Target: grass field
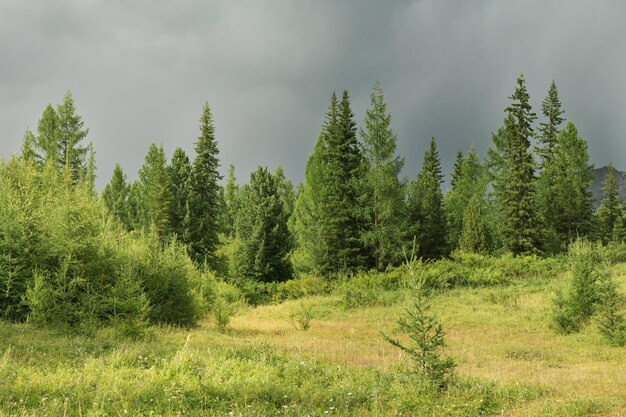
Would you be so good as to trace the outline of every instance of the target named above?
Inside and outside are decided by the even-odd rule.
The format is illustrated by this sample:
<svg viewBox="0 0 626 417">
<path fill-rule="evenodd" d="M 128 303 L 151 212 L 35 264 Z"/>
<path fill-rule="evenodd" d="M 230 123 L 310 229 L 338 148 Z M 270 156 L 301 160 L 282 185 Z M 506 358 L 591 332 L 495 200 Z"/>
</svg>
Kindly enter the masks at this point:
<svg viewBox="0 0 626 417">
<path fill-rule="evenodd" d="M 111 332 L 102 329 L 95 337 L 69 336 L 53 331 L 36 329 L 27 324 L 0 324 L 0 415 L 14 416 L 49 415 L 296 415 L 385 416 L 398 415 L 619 416 L 626 415 L 626 348 L 609 347 L 592 324 L 575 335 L 559 335 L 550 328 L 551 301 L 555 290 L 565 285 L 567 275 L 556 280 L 524 282 L 500 287 L 449 290 L 435 295 L 431 302 L 447 333 L 447 353 L 457 361 L 456 380 L 445 394 L 439 393 L 410 374 L 404 355 L 383 340 L 380 332 L 397 335 L 395 322 L 409 298 L 403 295 L 395 305 L 344 310 L 339 297 L 315 297 L 243 310 L 233 321 L 226 335 L 218 332 L 209 318 L 193 329 L 157 328 L 149 339 L 137 342 L 117 340 Z M 289 318 L 308 305 L 315 316 L 308 331 L 296 330 Z M 622 292 L 626 292 L 626 263 L 612 267 Z"/>
</svg>

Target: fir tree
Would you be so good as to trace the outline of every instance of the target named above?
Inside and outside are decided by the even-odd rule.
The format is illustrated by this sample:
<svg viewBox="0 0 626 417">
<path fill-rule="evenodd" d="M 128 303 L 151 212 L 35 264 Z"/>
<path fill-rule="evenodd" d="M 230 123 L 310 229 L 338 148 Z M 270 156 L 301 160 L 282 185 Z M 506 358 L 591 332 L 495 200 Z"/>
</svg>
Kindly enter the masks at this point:
<svg viewBox="0 0 626 417">
<path fill-rule="evenodd" d="M 172 232 L 176 234 L 179 240 L 183 240 L 186 235 L 185 226 L 185 219 L 187 212 L 189 197 L 189 183 L 192 167 L 188 157 L 182 148 L 178 147 L 174 152 L 171 162 L 167 169 L 169 181 L 171 198 L 169 212 L 170 228 Z"/>
<path fill-rule="evenodd" d="M 228 169 L 227 180 L 224 193 L 224 198 L 227 215 L 227 224 L 226 233 L 231 236 L 234 232 L 234 224 L 239 206 L 238 201 L 238 196 L 239 188 L 236 182 L 235 173 L 235 167 L 231 164 Z"/>
<path fill-rule="evenodd" d="M 81 143 L 88 134 L 88 129 L 84 128 L 84 123 L 81 116 L 77 114 L 71 92 L 68 91 L 65 96 L 62 102 L 57 108 L 56 114 L 58 125 L 58 150 L 59 160 L 63 166 L 70 171 L 75 182 L 86 177 L 88 148 Z"/>
<path fill-rule="evenodd" d="M 291 249 L 289 232 L 287 226 L 287 215 L 284 204 L 280 196 L 278 186 L 274 177 L 266 168 L 259 168 L 251 174 L 249 185 L 244 186 L 241 192 L 241 206 L 237 213 L 236 223 L 236 233 L 241 243 L 238 254 L 240 276 L 247 278 L 265 282 L 272 281 L 283 281 L 291 278 L 291 268 L 287 254 Z"/>
<path fill-rule="evenodd" d="M 386 265 L 393 263 L 400 254 L 403 235 L 406 227 L 404 197 L 404 187 L 398 177 L 404 163 L 404 159 L 396 155 L 396 136 L 391 127 L 391 115 L 387 111 L 386 104 L 382 90 L 378 82 L 372 91 L 370 108 L 366 111 L 365 122 L 365 129 L 360 130 L 364 145 L 364 154 L 367 165 L 367 169 L 364 183 L 367 200 L 366 206 L 369 225 L 365 230 L 364 241 L 374 247 L 373 248 L 376 269 L 380 270 Z"/>
<path fill-rule="evenodd" d="M 439 158 L 434 138 L 432 137 L 429 148 L 425 151 L 423 167 L 409 187 L 409 217 L 411 236 L 414 236 L 418 243 L 420 256 L 429 259 L 436 259 L 446 255 L 447 251 L 446 236 L 446 220 L 443 205 L 443 197 L 441 189 L 442 178 Z"/>
<path fill-rule="evenodd" d="M 622 217 L 622 207 L 619 196 L 619 189 L 616 180 L 616 174 L 615 170 L 611 164 L 609 164 L 607 176 L 603 183 L 603 191 L 605 196 L 600 205 L 596 213 L 598 219 L 599 239 L 605 244 L 609 242 L 612 238 L 614 229 L 617 223 Z"/>
<path fill-rule="evenodd" d="M 548 90 L 548 96 L 543 100 L 541 108 L 542 114 L 546 117 L 546 121 L 540 123 L 539 134 L 541 146 L 537 149 L 541 158 L 542 168 L 545 168 L 549 165 L 557 145 L 557 138 L 559 131 L 559 126 L 564 120 L 562 116 L 564 112 L 561 107 L 561 103 L 558 95 L 558 91 L 555 83 L 553 80 Z"/>
<path fill-rule="evenodd" d="M 463 151 L 460 149 L 458 149 L 453 169 L 451 180 L 451 187 L 455 187 L 456 184 L 462 173 L 462 166 L 464 158 Z"/>
<path fill-rule="evenodd" d="M 218 150 L 212 116 L 208 103 L 204 104 L 200 121 L 200 135 L 195 144 L 196 157 L 194 161 L 191 176 L 188 224 L 190 248 L 190 254 L 197 263 L 207 262 L 209 266 L 214 267 L 216 260 L 216 252 L 219 242 L 218 235 L 221 204 L 219 200 L 219 187 L 218 182 L 221 178 L 219 171 Z"/>
<path fill-rule="evenodd" d="M 453 175 L 452 188 L 446 194 L 444 199 L 447 222 L 448 242 L 450 249 L 455 250 L 459 245 L 459 241 L 463 228 L 464 215 L 470 200 L 475 195 L 480 195 L 481 201 L 486 191 L 487 179 L 485 168 L 479 159 L 472 145 L 465 156 L 466 157 L 455 163 L 455 170 Z"/>
<path fill-rule="evenodd" d="M 563 131 L 558 134 L 552 153 L 550 164 L 545 167 L 539 182 L 539 191 L 541 198 L 545 225 L 555 232 L 561 249 L 565 249 L 576 237 L 588 235 L 591 231 L 593 206 L 591 193 L 589 189 L 593 179 L 593 166 L 589 164 L 589 158 L 586 141 L 580 137 L 574 124 L 570 121 Z"/>
<path fill-rule="evenodd" d="M 502 127 L 493 136 L 495 149 L 490 151 L 490 165 L 494 179 L 494 189 L 503 221 L 500 233 L 507 248 L 515 255 L 534 253 L 539 252 L 540 240 L 540 228 L 537 214 L 535 164 L 533 156 L 529 149 L 533 130 L 531 125 L 536 116 L 532 113 L 523 75 L 517 78 L 517 86 L 514 94 L 510 97 L 512 104 L 506 108 L 507 116 Z"/>
<path fill-rule="evenodd" d="M 153 143 L 149 148 L 144 163 L 139 171 L 138 190 L 138 216 L 141 227 L 147 230 L 148 228 L 153 226 L 158 234 L 162 239 L 171 231 L 170 226 L 169 215 L 171 200 L 171 196 L 169 180 L 167 173 L 167 163 L 164 151 L 162 146 L 158 147 Z"/>
<path fill-rule="evenodd" d="M 102 199 L 109 212 L 121 222 L 127 229 L 131 228 L 128 210 L 128 202 L 129 186 L 126 181 L 126 177 L 122 170 L 120 164 L 116 164 L 111 180 L 105 187 L 102 193 Z"/>
</svg>

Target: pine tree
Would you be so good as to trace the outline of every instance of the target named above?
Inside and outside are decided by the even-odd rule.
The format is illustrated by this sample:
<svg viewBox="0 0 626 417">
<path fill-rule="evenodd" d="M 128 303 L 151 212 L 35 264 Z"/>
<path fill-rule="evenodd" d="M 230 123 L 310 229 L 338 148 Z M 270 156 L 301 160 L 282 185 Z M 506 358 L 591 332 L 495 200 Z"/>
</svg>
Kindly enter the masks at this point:
<svg viewBox="0 0 626 417">
<path fill-rule="evenodd" d="M 84 123 L 81 116 L 77 114 L 71 92 L 68 90 L 62 102 L 57 108 L 56 114 L 58 125 L 58 154 L 60 163 L 71 172 L 74 182 L 86 177 L 88 148 L 81 143 L 88 133 L 88 129 L 84 128 Z"/>
<path fill-rule="evenodd" d="M 459 245 L 459 240 L 464 227 L 463 224 L 465 213 L 471 198 L 475 195 L 480 195 L 481 201 L 486 191 L 487 179 L 485 168 L 479 159 L 472 145 L 465 156 L 466 157 L 456 162 L 453 176 L 452 187 L 446 194 L 444 200 L 446 213 L 448 238 L 447 239 L 450 249 L 455 250 Z"/>
<path fill-rule="evenodd" d="M 283 281 L 291 278 L 291 269 L 288 254 L 291 249 L 291 240 L 287 226 L 287 215 L 284 204 L 280 196 L 278 185 L 273 175 L 265 168 L 260 167 L 251 174 L 249 185 L 244 186 L 241 192 L 241 206 L 237 213 L 236 223 L 236 233 L 241 243 L 238 254 L 240 276 L 247 278 L 265 282 L 274 281 Z"/>
<path fill-rule="evenodd" d="M 210 267 L 214 267 L 216 260 L 216 252 L 219 242 L 218 234 L 219 230 L 219 222 L 221 205 L 219 199 L 219 187 L 218 182 L 221 178 L 219 171 L 218 150 L 212 116 L 208 103 L 204 104 L 200 121 L 200 135 L 195 144 L 196 157 L 193 164 L 190 187 L 188 231 L 189 229 L 190 255 L 198 263 L 207 262 Z"/>
<path fill-rule="evenodd" d="M 188 157 L 182 148 L 179 147 L 175 149 L 170 165 L 167 168 L 169 181 L 171 198 L 169 212 L 169 219 L 171 231 L 176 234 L 179 240 L 183 240 L 186 235 L 185 226 L 185 219 L 187 212 L 189 197 L 189 183 L 192 169 L 190 161 Z"/>
<path fill-rule="evenodd" d="M 555 232 L 561 249 L 565 249 L 573 240 L 580 236 L 587 236 L 591 231 L 593 206 L 591 193 L 589 189 L 593 179 L 593 166 L 589 164 L 589 158 L 586 141 L 580 137 L 574 124 L 570 121 L 563 131 L 558 134 L 553 149 L 550 164 L 545 167 L 540 180 L 540 189 L 545 224 Z M 542 181 L 542 179 L 549 179 L 549 181 Z"/>
<path fill-rule="evenodd" d="M 369 224 L 363 235 L 363 240 L 372 246 L 376 269 L 380 270 L 386 265 L 393 263 L 400 254 L 406 225 L 405 216 L 404 187 L 398 177 L 404 163 L 404 159 L 396 155 L 396 136 L 391 127 L 391 115 L 387 111 L 386 104 L 382 90 L 378 82 L 372 91 L 370 108 L 366 111 L 365 122 L 365 129 L 360 130 L 364 145 L 364 154 L 367 165 L 367 169 L 364 180 L 364 186 L 367 197 L 366 209 Z"/>
<path fill-rule="evenodd" d="M 294 210 L 295 202 L 295 191 L 292 183 L 286 177 L 283 168 L 279 165 L 276 169 L 273 174 L 275 181 L 277 185 L 278 191 L 279 196 L 283 204 L 285 213 L 286 213 L 288 218 L 291 216 Z"/>
<path fill-rule="evenodd" d="M 543 114 L 546 118 L 546 122 L 540 122 L 539 135 L 541 146 L 538 150 L 541 160 L 541 164 L 544 169 L 549 165 L 554 153 L 555 148 L 557 145 L 557 138 L 559 131 L 559 126 L 564 120 L 562 116 L 564 112 L 561 107 L 561 103 L 558 95 L 558 91 L 555 83 L 553 80 L 548 90 L 548 96 L 543 100 L 541 108 Z"/>
<path fill-rule="evenodd" d="M 623 213 L 619 195 L 619 189 L 616 180 L 616 173 L 611 163 L 609 164 L 607 176 L 603 183 L 603 190 L 605 197 L 602 201 L 596 213 L 598 219 L 599 239 L 605 244 L 609 242 L 612 238 L 614 229 L 617 223 L 622 217 Z"/>
<path fill-rule="evenodd" d="M 481 194 L 476 193 L 469 200 L 463 216 L 462 229 L 459 240 L 459 246 L 462 251 L 470 253 L 481 253 L 485 251 L 487 247 L 486 234 L 486 226 L 484 222 L 484 202 Z"/>
<path fill-rule="evenodd" d="M 231 236 L 234 232 L 234 224 L 239 206 L 238 197 L 239 188 L 236 182 L 235 173 L 235 167 L 231 164 L 228 169 L 227 180 L 224 194 L 224 198 L 227 214 L 227 224 L 226 233 Z"/>
<path fill-rule="evenodd" d="M 537 253 L 541 244 L 536 193 L 535 164 L 533 156 L 529 149 L 533 130 L 531 126 L 536 117 L 529 103 L 529 96 L 526 89 L 524 77 L 520 75 L 517 80 L 517 86 L 514 93 L 510 98 L 513 102 L 506 108 L 507 116 L 504 122 L 504 126 L 493 135 L 495 149 L 490 150 L 490 165 L 494 179 L 494 189 L 503 221 L 502 228 L 500 232 L 507 248 L 515 255 Z"/>
<path fill-rule="evenodd" d="M 172 197 L 171 196 L 169 180 L 167 173 L 167 163 L 164 151 L 162 146 L 158 147 L 153 143 L 149 148 L 144 163 L 139 171 L 138 190 L 138 215 L 141 227 L 146 230 L 151 227 L 154 227 L 159 236 L 163 239 L 171 231 L 169 217 L 170 206 Z"/>
<path fill-rule="evenodd" d="M 432 138 L 429 147 L 425 152 L 423 165 L 420 172 L 409 187 L 409 218 L 411 237 L 415 237 L 419 246 L 420 256 L 427 259 L 434 259 L 443 257 L 447 254 L 446 231 L 446 219 L 443 204 L 443 197 L 441 189 L 442 178 L 439 158 L 434 138 Z"/>
<path fill-rule="evenodd" d="M 456 184 L 462 173 L 462 166 L 464 159 L 464 157 L 462 149 L 458 149 L 453 169 L 451 180 L 451 186 L 454 188 Z"/>
<path fill-rule="evenodd" d="M 102 199 L 109 212 L 121 222 L 127 229 L 131 228 L 128 210 L 128 196 L 130 188 L 126 181 L 126 177 L 119 163 L 115 166 L 111 180 L 105 187 L 102 193 Z"/>
<path fill-rule="evenodd" d="M 323 128 L 315 147 L 313 154 L 309 156 L 305 173 L 305 181 L 301 188 L 296 202 L 294 226 L 299 244 L 315 272 L 326 275 L 345 270 L 353 270 L 367 264 L 365 248 L 360 239 L 360 233 L 363 226 L 362 214 L 359 208 L 363 169 L 362 156 L 356 136 L 356 129 L 346 91 L 340 104 L 333 92 Z"/>
</svg>

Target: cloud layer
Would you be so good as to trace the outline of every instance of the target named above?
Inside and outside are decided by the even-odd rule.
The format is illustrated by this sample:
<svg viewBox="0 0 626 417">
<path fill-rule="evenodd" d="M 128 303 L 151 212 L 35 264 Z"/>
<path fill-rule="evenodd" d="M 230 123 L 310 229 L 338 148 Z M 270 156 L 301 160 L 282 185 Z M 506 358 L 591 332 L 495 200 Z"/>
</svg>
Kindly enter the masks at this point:
<svg viewBox="0 0 626 417">
<path fill-rule="evenodd" d="M 533 0 L 504 1 L 314 1 L 265 0 L 207 1 L 32 1 L 10 0 L 0 2 L 0 154 L 18 152 L 24 130 L 35 126 L 47 102 L 58 103 L 68 89 L 72 90 L 79 111 L 90 130 L 89 138 L 97 150 L 99 187 L 108 181 L 115 163 L 120 162 L 130 178 L 134 178 L 150 143 L 163 143 L 169 155 L 177 145 L 192 153 L 202 104 L 208 100 L 213 110 L 223 166 L 234 163 L 241 181 L 258 165 L 282 166 L 295 182 L 302 180 L 305 161 L 316 139 L 332 90 L 349 89 L 357 121 L 361 123 L 374 81 L 381 81 L 392 115 L 400 151 L 406 158 L 405 175 L 414 177 L 429 137 L 436 136 L 447 173 L 457 150 L 473 144 L 482 154 L 490 144 L 491 133 L 499 126 L 517 75 L 524 72 L 536 112 L 551 80 L 556 80 L 567 117 L 573 120 L 589 143 L 592 160 L 600 166 L 612 160 L 616 166 L 626 167 L 626 123 L 626 83 L 622 75 L 626 62 L 625 3 L 618 1 L 577 2 Z"/>
</svg>

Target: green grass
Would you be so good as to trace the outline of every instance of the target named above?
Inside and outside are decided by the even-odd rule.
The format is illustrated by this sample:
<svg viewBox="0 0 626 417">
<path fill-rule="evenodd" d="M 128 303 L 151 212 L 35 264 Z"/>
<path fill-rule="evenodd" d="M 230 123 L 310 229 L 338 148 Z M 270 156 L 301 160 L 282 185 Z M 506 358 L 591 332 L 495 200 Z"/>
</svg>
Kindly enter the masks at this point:
<svg viewBox="0 0 626 417">
<path fill-rule="evenodd" d="M 340 296 L 312 297 L 241 311 L 225 334 L 219 332 L 211 320 L 203 321 L 197 329 L 157 328 L 149 339 L 139 341 L 119 340 L 111 330 L 102 330 L 93 337 L 70 335 L 51 330 L 40 330 L 28 324 L 0 324 L 0 416 L 218 415 L 361 416 L 395 416 L 554 415 L 559 416 L 626 415 L 626 349 L 608 346 L 592 324 L 576 335 L 559 335 L 550 328 L 550 309 L 555 290 L 566 285 L 567 276 L 554 280 L 519 281 L 507 286 L 451 290 L 437 293 L 431 302 L 447 333 L 447 351 L 458 363 L 455 380 L 446 393 L 439 392 L 408 373 L 405 356 L 380 338 L 380 331 L 397 336 L 395 320 L 409 300 L 402 294 L 393 305 L 346 309 Z M 310 306 L 313 316 L 310 330 L 302 331 L 293 328 L 290 317 L 304 307 Z M 613 267 L 623 293 L 626 286 L 626 264 Z"/>
</svg>

